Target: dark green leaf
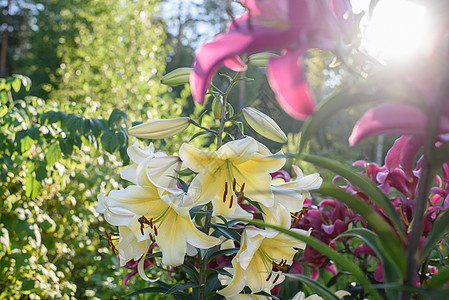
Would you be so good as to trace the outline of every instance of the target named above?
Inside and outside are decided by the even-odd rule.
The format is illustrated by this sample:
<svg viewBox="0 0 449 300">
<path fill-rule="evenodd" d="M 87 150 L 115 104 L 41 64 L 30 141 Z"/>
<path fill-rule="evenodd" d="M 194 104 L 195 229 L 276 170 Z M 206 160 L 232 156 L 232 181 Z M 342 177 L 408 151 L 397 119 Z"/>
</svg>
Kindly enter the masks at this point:
<svg viewBox="0 0 449 300">
<path fill-rule="evenodd" d="M 217 251 L 212 253 L 208 258 L 208 262 L 209 262 L 217 257 L 224 255 L 230 255 L 238 252 L 239 250 L 239 248 L 232 248 L 230 249 L 219 250 Z"/>
<path fill-rule="evenodd" d="M 188 168 L 181 170 L 175 170 L 176 173 L 181 176 L 187 176 L 195 174 L 197 174 L 197 173 Z"/>
<path fill-rule="evenodd" d="M 388 251 L 385 251 L 383 244 L 387 244 L 381 242 L 376 234 L 369 230 L 364 228 L 355 228 L 345 232 L 337 237 L 336 239 L 343 237 L 357 237 L 363 241 L 375 252 L 377 256 L 381 261 L 384 269 L 384 273 L 385 281 L 390 283 L 397 282 L 402 282 L 401 271 L 397 268 L 395 260 L 399 257 L 391 257 L 391 252 L 389 255 Z M 392 291 L 388 290 L 387 292 L 391 299 L 397 298 L 399 295 L 394 295 Z"/>
<path fill-rule="evenodd" d="M 176 284 L 169 289 L 164 295 L 169 295 L 179 291 L 184 290 L 191 288 L 195 288 L 199 286 L 198 283 L 190 282 L 186 284 L 182 284 L 180 283 Z"/>
<path fill-rule="evenodd" d="M 449 210 L 446 210 L 443 214 L 439 216 L 432 228 L 432 230 L 427 237 L 426 240 L 421 256 L 421 260 L 424 260 L 430 253 L 430 252 L 445 235 L 449 233 Z"/>
</svg>

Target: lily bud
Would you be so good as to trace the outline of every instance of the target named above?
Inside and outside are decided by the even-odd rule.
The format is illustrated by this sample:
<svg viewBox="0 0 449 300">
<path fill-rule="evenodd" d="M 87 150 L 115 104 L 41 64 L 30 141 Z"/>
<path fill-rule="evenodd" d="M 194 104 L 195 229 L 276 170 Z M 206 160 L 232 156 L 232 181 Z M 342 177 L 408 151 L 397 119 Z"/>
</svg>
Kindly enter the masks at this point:
<svg viewBox="0 0 449 300">
<path fill-rule="evenodd" d="M 191 121 L 190 117 L 180 117 L 182 118 L 169 119 L 155 120 L 144 123 L 133 127 L 128 130 L 129 135 L 141 138 L 156 139 L 160 139 L 170 137 L 182 132 L 190 125 Z"/>
<path fill-rule="evenodd" d="M 260 67 L 266 67 L 266 66 L 268 62 L 269 58 L 274 57 L 278 57 L 278 55 L 268 52 L 260 52 L 262 53 L 257 53 L 249 56 L 248 59 L 248 64 Z"/>
<path fill-rule="evenodd" d="M 192 68 L 182 67 L 184 68 L 178 68 L 172 71 L 165 75 L 161 78 L 161 83 L 166 85 L 175 86 L 184 84 L 189 83 L 190 78 L 190 74 L 192 70 Z"/>
<path fill-rule="evenodd" d="M 250 127 L 254 129 L 258 133 L 263 136 L 269 139 L 279 143 L 285 143 L 288 141 L 287 137 L 280 127 L 276 123 L 273 119 L 256 109 L 251 107 L 247 107 L 242 110 L 245 119 Z"/>
<path fill-rule="evenodd" d="M 215 119 L 221 119 L 223 110 L 223 106 L 221 101 L 219 99 L 215 98 L 214 99 L 212 105 L 212 111 Z"/>
</svg>

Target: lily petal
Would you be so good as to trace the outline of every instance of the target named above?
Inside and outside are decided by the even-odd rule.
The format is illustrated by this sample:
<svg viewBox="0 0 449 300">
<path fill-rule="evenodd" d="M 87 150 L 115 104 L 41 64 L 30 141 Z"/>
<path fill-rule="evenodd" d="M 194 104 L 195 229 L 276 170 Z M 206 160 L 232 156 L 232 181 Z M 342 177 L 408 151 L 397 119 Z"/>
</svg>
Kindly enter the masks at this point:
<svg viewBox="0 0 449 300">
<path fill-rule="evenodd" d="M 401 103 L 385 103 L 367 111 L 356 124 L 349 139 L 349 144 L 354 145 L 368 137 L 381 134 L 389 134 L 393 133 L 409 135 L 423 135 L 425 131 L 427 120 L 425 113 L 413 106 Z M 442 116 L 440 124 L 440 132 L 449 132 L 449 118 Z"/>
<path fill-rule="evenodd" d="M 301 48 L 294 51 L 286 51 L 284 55 L 274 58 L 270 58 L 267 68 L 267 77 L 271 87 L 276 94 L 279 102 L 282 107 L 288 114 L 297 119 L 303 120 L 314 113 L 315 107 L 315 102 L 313 94 L 307 84 L 302 68 L 302 56 L 306 50 Z"/>
</svg>

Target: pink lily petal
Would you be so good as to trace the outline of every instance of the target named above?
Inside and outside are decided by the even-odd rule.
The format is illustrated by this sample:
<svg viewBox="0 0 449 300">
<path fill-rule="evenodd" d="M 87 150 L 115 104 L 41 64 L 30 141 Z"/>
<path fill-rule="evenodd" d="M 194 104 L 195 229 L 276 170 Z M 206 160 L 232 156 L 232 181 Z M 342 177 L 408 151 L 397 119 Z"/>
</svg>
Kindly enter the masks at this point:
<svg viewBox="0 0 449 300">
<path fill-rule="evenodd" d="M 352 26 L 354 17 L 352 13 L 351 14 L 352 8 L 351 4 L 349 0 L 331 0 L 330 5 L 330 7 L 333 11 L 336 17 L 346 32 L 349 32 Z"/>
<path fill-rule="evenodd" d="M 271 87 L 276 94 L 279 102 L 283 109 L 294 118 L 303 120 L 314 113 L 315 107 L 315 102 L 313 94 L 308 86 L 302 70 L 302 55 L 305 51 L 301 49 L 300 51 L 287 51 L 283 56 L 270 59 L 267 68 L 267 77 Z"/>
<path fill-rule="evenodd" d="M 209 85 L 209 82 L 222 61 L 231 57 L 235 57 L 236 54 L 244 52 L 244 49 L 252 42 L 252 37 L 244 34 L 235 33 L 233 34 L 222 34 L 217 36 L 213 41 L 202 46 L 197 53 L 190 79 L 191 91 L 194 98 L 198 103 L 203 104 L 205 95 Z"/>
<path fill-rule="evenodd" d="M 397 139 L 392 147 L 388 152 L 385 159 L 386 167 L 391 171 L 401 166 L 404 171 L 407 175 L 409 179 L 413 177 L 413 170 L 414 160 L 419 150 L 422 146 L 423 142 L 423 137 L 403 136 Z"/>
<path fill-rule="evenodd" d="M 424 133 L 427 119 L 425 114 L 417 108 L 403 103 L 385 103 L 367 111 L 356 124 L 349 139 L 349 144 L 354 145 L 368 137 L 381 134 L 396 133 L 410 135 L 423 135 Z"/>
<path fill-rule="evenodd" d="M 247 69 L 247 65 L 243 62 L 239 56 L 236 56 L 225 59 L 223 62 L 224 65 L 230 69 L 237 72 L 246 70 Z"/>
</svg>

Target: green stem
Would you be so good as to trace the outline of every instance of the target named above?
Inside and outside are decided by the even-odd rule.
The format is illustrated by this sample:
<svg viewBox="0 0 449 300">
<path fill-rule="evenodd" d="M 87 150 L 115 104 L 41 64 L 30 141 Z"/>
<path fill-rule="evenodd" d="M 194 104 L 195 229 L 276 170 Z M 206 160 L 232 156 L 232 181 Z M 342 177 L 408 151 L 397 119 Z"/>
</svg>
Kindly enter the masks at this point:
<svg viewBox="0 0 449 300">
<path fill-rule="evenodd" d="M 217 135 L 217 150 L 222 146 L 223 140 L 224 124 L 226 120 L 226 114 L 227 98 L 230 91 L 236 82 L 236 80 L 239 76 L 241 72 L 237 72 L 233 78 L 229 86 L 224 94 L 220 93 L 222 97 L 222 115 L 220 120 L 220 124 L 219 131 L 217 132 L 209 130 L 200 126 L 196 122 L 191 124 L 193 124 Z M 206 255 L 202 255 L 201 259 L 201 263 L 199 269 L 199 277 L 198 300 L 204 300 L 206 296 L 205 293 L 206 282 L 207 260 Z M 210 226 L 212 214 L 208 213 L 206 216 L 205 222 L 202 231 L 208 235 Z M 208 203 L 206 206 L 206 210 L 212 210 L 212 204 Z M 216 87 L 211 84 L 213 88 L 219 91 Z"/>
<path fill-rule="evenodd" d="M 405 280 L 405 284 L 409 286 L 414 286 L 415 277 L 420 262 L 419 260 L 421 251 L 420 242 L 423 230 L 424 218 L 428 196 L 430 191 L 432 178 L 435 171 L 434 167 L 431 163 L 432 154 L 433 154 L 438 133 L 438 129 L 442 110 L 446 99 L 449 94 L 449 88 L 445 79 L 449 78 L 449 74 L 444 74 L 437 84 L 435 90 L 434 106 L 430 107 L 427 116 L 427 128 L 424 142 L 422 163 L 421 170 L 421 175 L 418 186 L 418 196 L 416 200 L 412 227 L 407 250 L 407 271 Z M 410 299 L 411 293 L 406 291 L 402 295 L 401 300 Z"/>
<path fill-rule="evenodd" d="M 222 146 L 224 127 L 224 126 L 226 119 L 227 98 L 232 88 L 235 84 L 237 82 L 236 80 L 240 75 L 241 72 L 237 72 L 233 78 L 229 86 L 223 96 L 222 100 L 222 114 L 220 122 L 220 127 L 218 132 L 217 141 L 217 150 Z"/>
<path fill-rule="evenodd" d="M 190 122 L 192 124 L 204 130 L 214 134 L 217 135 L 218 135 L 218 132 L 216 131 L 202 126 L 195 121 L 191 119 Z"/>
</svg>

